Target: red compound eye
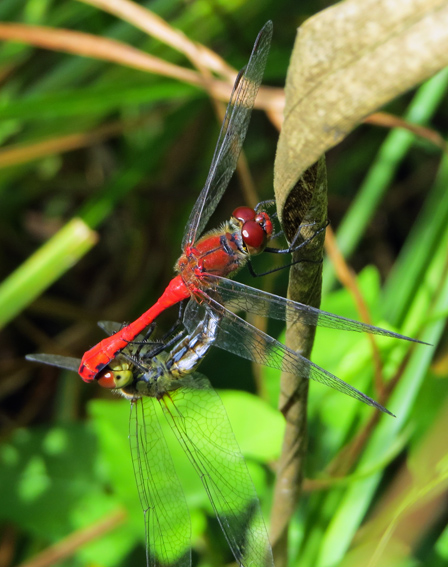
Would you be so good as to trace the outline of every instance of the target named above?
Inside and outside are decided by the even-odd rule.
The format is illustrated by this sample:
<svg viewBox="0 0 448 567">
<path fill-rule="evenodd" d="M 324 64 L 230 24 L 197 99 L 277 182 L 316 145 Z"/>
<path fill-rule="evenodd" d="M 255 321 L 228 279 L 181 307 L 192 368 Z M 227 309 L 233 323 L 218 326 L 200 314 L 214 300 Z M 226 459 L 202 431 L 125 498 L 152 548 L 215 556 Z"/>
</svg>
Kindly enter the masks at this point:
<svg viewBox="0 0 448 567">
<path fill-rule="evenodd" d="M 233 217 L 243 222 L 244 223 L 248 221 L 252 221 L 254 220 L 256 215 L 255 210 L 251 208 L 246 206 L 242 206 L 235 209 L 232 214 Z"/>
<path fill-rule="evenodd" d="M 249 220 L 243 225 L 242 232 L 243 241 L 248 247 L 257 249 L 262 247 L 265 243 L 266 239 L 266 233 L 262 226 L 253 220 Z"/>
<path fill-rule="evenodd" d="M 97 382 L 104 388 L 112 389 L 116 388 L 114 372 L 113 372 L 109 370 L 103 370 L 102 372 L 98 374 Z"/>
<path fill-rule="evenodd" d="M 273 230 L 273 225 L 271 220 L 269 216 L 266 212 L 260 212 L 262 213 L 257 213 L 257 214 L 254 220 L 262 226 L 268 237 L 272 236 Z"/>
</svg>

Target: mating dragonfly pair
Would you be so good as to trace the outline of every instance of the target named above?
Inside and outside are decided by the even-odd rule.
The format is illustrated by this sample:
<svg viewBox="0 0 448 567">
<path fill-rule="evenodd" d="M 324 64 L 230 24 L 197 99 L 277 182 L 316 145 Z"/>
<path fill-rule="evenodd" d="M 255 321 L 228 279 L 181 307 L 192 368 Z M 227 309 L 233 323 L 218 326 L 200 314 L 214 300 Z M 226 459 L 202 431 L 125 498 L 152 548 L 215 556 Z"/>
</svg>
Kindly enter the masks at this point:
<svg viewBox="0 0 448 567">
<path fill-rule="evenodd" d="M 177 438 L 200 477 L 231 549 L 240 566 L 273 566 L 272 554 L 256 494 L 221 401 L 207 380 L 194 371 L 211 346 L 215 345 L 254 362 L 315 380 L 387 413 L 389 411 L 366 395 L 251 325 L 234 312 L 242 311 L 282 320 L 351 331 L 364 332 L 419 342 L 399 334 L 338 316 L 252 288 L 229 279 L 258 253 L 280 251 L 267 245 L 275 235 L 271 218 L 263 208 L 239 207 L 222 227 L 200 236 L 222 196 L 235 169 L 248 126 L 252 109 L 263 75 L 272 35 L 272 23 L 268 22 L 258 34 L 248 65 L 238 74 L 220 133 L 207 180 L 191 213 L 182 242 L 182 254 L 176 266 L 177 273 L 158 301 L 140 317 L 85 353 L 81 360 L 49 355 L 31 355 L 29 359 L 77 371 L 85 382 L 96 380 L 101 386 L 116 389 L 131 402 L 130 441 L 137 485 L 145 515 L 148 565 L 191 565 L 189 515 L 178 479 L 154 411 L 155 402 L 159 403 Z M 140 334 L 167 308 L 187 300 L 181 335 L 155 344 Z M 158 486 L 167 482 L 172 486 L 171 499 L 162 501 L 158 495 Z M 293 244 L 288 251 L 296 251 Z"/>
</svg>

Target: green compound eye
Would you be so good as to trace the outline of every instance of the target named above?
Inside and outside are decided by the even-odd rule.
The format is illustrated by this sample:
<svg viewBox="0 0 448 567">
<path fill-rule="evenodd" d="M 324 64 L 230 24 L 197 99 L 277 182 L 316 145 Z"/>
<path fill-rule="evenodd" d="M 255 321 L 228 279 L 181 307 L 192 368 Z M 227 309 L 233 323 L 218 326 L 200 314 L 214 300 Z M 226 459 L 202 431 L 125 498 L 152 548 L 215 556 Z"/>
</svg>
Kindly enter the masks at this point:
<svg viewBox="0 0 448 567">
<path fill-rule="evenodd" d="M 114 372 L 116 388 L 122 388 L 126 386 L 132 382 L 134 377 L 133 376 L 133 372 L 130 370 L 123 370 L 119 371 L 115 370 Z"/>
<path fill-rule="evenodd" d="M 100 373 L 97 380 L 98 384 L 104 388 L 111 389 L 120 389 L 131 383 L 133 380 L 133 373 L 131 370 L 121 369 L 112 370 L 106 369 Z"/>
</svg>

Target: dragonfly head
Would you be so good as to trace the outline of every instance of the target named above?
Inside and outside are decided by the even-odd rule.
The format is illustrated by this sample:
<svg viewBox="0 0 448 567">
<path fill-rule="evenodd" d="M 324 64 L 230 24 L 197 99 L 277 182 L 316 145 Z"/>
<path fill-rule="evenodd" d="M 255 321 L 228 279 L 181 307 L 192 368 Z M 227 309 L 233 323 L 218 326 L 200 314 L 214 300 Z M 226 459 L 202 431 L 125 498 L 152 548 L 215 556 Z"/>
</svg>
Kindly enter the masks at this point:
<svg viewBox="0 0 448 567">
<path fill-rule="evenodd" d="M 128 385 L 134 381 L 134 373 L 129 362 L 125 360 L 116 359 L 111 361 L 109 365 L 96 375 L 96 379 L 99 385 L 108 389 L 120 389 Z"/>
<path fill-rule="evenodd" d="M 241 229 L 242 240 L 250 255 L 260 254 L 266 246 L 273 232 L 273 225 L 269 215 L 265 212 L 257 212 L 253 209 L 247 206 L 243 206 L 235 209 L 232 214 L 232 220 L 240 225 Z"/>
</svg>

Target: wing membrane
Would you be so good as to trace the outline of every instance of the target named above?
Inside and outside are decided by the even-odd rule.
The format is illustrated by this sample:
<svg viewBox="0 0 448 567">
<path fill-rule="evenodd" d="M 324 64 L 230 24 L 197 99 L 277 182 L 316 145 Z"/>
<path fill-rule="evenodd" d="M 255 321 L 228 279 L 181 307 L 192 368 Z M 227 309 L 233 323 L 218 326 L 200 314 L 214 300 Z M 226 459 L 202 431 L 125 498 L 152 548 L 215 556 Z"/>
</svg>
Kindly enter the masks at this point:
<svg viewBox="0 0 448 567">
<path fill-rule="evenodd" d="M 123 323 L 118 323 L 118 322 L 102 320 L 102 321 L 97 322 L 97 324 L 106 334 L 110 336 L 116 333 L 122 329 L 124 325 Z"/>
<path fill-rule="evenodd" d="M 164 413 L 176 436 L 201 479 L 229 545 L 239 565 L 246 567 L 273 567 L 272 553 L 257 496 L 245 462 L 233 433 L 227 414 L 221 400 L 206 378 L 197 374 L 191 374 L 182 380 L 183 386 L 160 399 Z"/>
<path fill-rule="evenodd" d="M 214 154 L 206 182 L 192 210 L 187 224 L 182 243 L 182 250 L 187 245 L 195 242 L 197 236 L 201 234 L 222 196 L 235 169 L 247 131 L 253 106 L 262 79 L 271 41 L 273 25 L 269 20 L 260 32 L 256 40 L 247 66 L 241 70 L 237 77 L 221 128 Z"/>
<path fill-rule="evenodd" d="M 278 341 L 248 323 L 213 299 L 209 298 L 209 304 L 219 317 L 219 330 L 217 334 L 216 346 L 261 365 L 292 373 L 301 377 L 310 379 L 330 387 L 392 416 L 391 412 L 362 392 L 305 358 L 301 354 L 290 349 Z"/>
<path fill-rule="evenodd" d="M 46 354 L 42 353 L 43 354 L 32 354 L 26 355 L 26 359 L 33 362 L 37 362 L 49 365 L 68 370 L 78 372 L 79 366 L 81 362 L 81 359 L 59 355 Z"/>
<path fill-rule="evenodd" d="M 362 332 L 396 338 L 423 344 L 427 343 L 378 327 L 346 318 L 260 290 L 229 279 L 214 275 L 207 274 L 205 278 L 207 282 L 213 284 L 214 291 L 207 290 L 207 293 L 233 310 L 243 311 L 270 318 L 287 321 L 293 323 L 298 322 L 310 325 L 349 331 Z"/>
<path fill-rule="evenodd" d="M 190 541 L 191 537 L 190 516 L 181 485 L 174 468 L 172 459 L 155 411 L 154 398 L 144 398 L 131 403 L 131 411 L 129 436 L 132 459 L 136 482 L 145 519 L 145 528 L 147 548 L 147 567 L 166 565 L 178 567 L 191 567 Z"/>
</svg>

